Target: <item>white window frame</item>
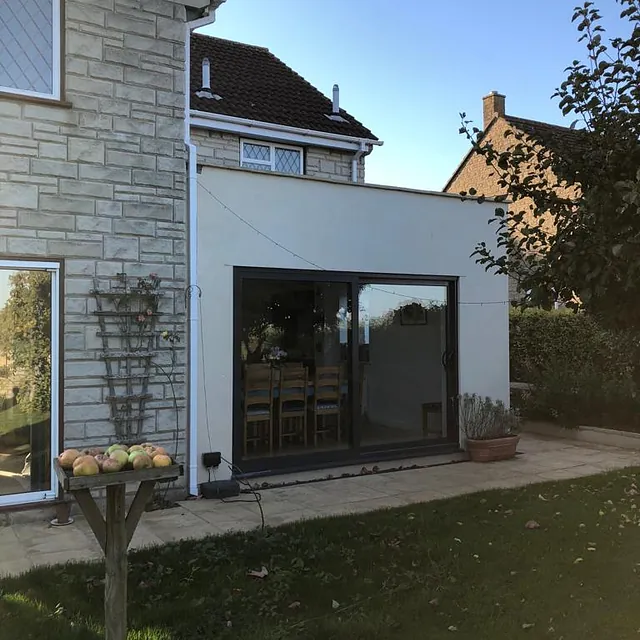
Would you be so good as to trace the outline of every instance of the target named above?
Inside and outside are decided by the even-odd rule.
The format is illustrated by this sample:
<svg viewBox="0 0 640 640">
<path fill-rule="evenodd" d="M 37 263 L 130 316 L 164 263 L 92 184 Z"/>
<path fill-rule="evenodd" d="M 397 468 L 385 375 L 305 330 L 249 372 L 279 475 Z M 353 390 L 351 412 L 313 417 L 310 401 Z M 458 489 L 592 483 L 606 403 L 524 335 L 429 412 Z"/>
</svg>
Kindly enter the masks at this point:
<svg viewBox="0 0 640 640">
<path fill-rule="evenodd" d="M 241 138 L 240 143 L 240 166 L 246 168 L 243 163 L 257 164 L 269 169 L 269 171 L 283 175 L 304 175 L 304 157 L 303 148 L 300 147 L 254 139 Z M 300 154 L 300 170 L 299 174 L 278 172 L 275 168 L 275 149 L 282 149 L 296 151 Z M 270 151 L 270 161 L 257 160 L 246 158 L 244 152 L 245 144 L 251 144 L 269 147 Z"/>
<path fill-rule="evenodd" d="M 56 500 L 58 493 L 58 480 L 53 465 L 53 460 L 59 455 L 59 402 L 60 378 L 59 374 L 60 360 L 60 273 L 61 267 L 60 263 L 22 260 L 0 260 L 0 269 L 46 271 L 52 273 L 51 286 L 51 401 L 50 424 L 50 454 L 51 458 L 50 489 L 46 491 L 36 491 L 0 496 L 0 507 L 14 506 Z"/>
<path fill-rule="evenodd" d="M 61 101 L 62 83 L 62 11 L 61 4 L 63 0 L 50 0 L 52 4 L 52 44 L 53 48 L 52 57 L 52 68 L 53 72 L 51 93 L 45 93 L 0 85 L 0 93 L 45 99 L 55 101 Z"/>
</svg>

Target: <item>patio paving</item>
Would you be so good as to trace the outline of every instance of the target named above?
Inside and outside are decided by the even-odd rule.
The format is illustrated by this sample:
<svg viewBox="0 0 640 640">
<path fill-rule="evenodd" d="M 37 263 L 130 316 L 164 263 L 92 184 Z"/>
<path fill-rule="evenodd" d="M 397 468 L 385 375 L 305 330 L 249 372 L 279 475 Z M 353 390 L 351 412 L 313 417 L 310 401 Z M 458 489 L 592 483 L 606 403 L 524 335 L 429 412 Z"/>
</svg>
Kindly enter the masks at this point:
<svg viewBox="0 0 640 640">
<path fill-rule="evenodd" d="M 268 482 L 307 480 L 332 474 L 335 479 L 260 490 L 266 525 L 274 526 L 302 519 L 348 514 L 435 500 L 487 489 L 517 487 L 539 482 L 581 477 L 640 464 L 640 452 L 604 446 L 588 445 L 524 434 L 519 447 L 522 454 L 512 460 L 489 464 L 479 464 L 461 460 L 459 455 L 418 458 L 390 463 L 385 467 L 421 465 L 421 468 L 343 478 L 337 477 L 343 473 L 361 469 L 356 467 L 272 478 Z M 243 494 L 238 501 L 226 502 L 198 499 L 181 502 L 177 508 L 145 513 L 132 541 L 132 548 L 255 528 L 261 524 L 259 508 L 250 494 Z M 100 558 L 101 552 L 84 518 L 78 515 L 74 524 L 66 527 L 51 527 L 48 521 L 17 522 L 0 528 L 0 574 L 16 574 L 40 565 Z"/>
</svg>

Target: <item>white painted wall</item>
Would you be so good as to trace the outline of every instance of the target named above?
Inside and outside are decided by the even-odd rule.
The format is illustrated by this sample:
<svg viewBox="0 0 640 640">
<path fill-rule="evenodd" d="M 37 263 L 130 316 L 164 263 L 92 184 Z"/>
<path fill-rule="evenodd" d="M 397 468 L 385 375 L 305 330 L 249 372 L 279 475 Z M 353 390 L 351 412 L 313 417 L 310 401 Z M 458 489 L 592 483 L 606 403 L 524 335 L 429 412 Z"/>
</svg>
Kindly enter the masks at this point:
<svg viewBox="0 0 640 640">
<path fill-rule="evenodd" d="M 368 185 L 332 183 L 303 177 L 284 177 L 237 169 L 205 167 L 198 177 L 198 279 L 202 290 L 203 356 L 200 366 L 198 438 L 199 452 L 218 449 L 230 461 L 232 454 L 233 266 L 303 269 L 313 268 L 310 264 L 279 247 L 233 215 L 228 209 L 285 247 L 322 268 L 337 271 L 450 276 L 459 276 L 459 391 L 477 393 L 509 402 L 508 342 L 508 306 L 504 304 L 464 304 L 508 300 L 508 278 L 487 273 L 469 257 L 479 240 L 495 247 L 494 228 L 486 224 L 495 206 L 490 203 L 463 202 L 459 197 Z M 199 482 L 206 480 L 205 469 L 200 469 Z M 220 470 L 216 478 L 229 477 Z"/>
</svg>

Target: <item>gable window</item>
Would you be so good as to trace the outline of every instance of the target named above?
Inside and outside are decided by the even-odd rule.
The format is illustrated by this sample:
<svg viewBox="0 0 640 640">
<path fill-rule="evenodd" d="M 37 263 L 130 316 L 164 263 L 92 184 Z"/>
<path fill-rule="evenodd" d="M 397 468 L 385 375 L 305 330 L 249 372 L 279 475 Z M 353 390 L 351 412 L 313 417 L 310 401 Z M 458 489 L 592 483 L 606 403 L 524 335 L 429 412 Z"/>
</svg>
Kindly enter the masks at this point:
<svg viewBox="0 0 640 640">
<path fill-rule="evenodd" d="M 257 170 L 268 171 L 298 175 L 303 174 L 303 160 L 302 149 L 294 147 L 284 146 L 277 144 L 247 140 L 241 140 L 241 167 Z"/>
<path fill-rule="evenodd" d="M 61 71 L 61 7 L 60 0 L 0 0 L 0 92 L 36 97 L 60 99 Z"/>
</svg>

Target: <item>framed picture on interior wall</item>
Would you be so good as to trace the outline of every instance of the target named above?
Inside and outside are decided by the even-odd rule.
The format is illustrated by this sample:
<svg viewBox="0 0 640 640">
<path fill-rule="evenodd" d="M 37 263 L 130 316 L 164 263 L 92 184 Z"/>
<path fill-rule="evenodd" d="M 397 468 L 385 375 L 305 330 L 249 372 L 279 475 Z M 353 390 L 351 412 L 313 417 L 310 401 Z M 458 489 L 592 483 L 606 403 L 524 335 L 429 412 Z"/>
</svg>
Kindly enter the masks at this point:
<svg viewBox="0 0 640 640">
<path fill-rule="evenodd" d="M 401 325 L 427 325 L 427 309 L 417 302 L 413 303 L 407 304 L 400 308 L 400 321 Z"/>
</svg>

